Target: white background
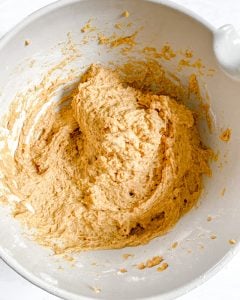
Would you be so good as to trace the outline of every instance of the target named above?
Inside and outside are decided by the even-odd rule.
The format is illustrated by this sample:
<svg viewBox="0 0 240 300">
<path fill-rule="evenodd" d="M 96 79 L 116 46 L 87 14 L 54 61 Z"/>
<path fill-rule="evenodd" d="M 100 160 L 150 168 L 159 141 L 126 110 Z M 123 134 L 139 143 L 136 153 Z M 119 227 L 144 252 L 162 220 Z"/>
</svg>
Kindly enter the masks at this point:
<svg viewBox="0 0 240 300">
<path fill-rule="evenodd" d="M 212 299 L 223 300 L 240 300 L 240 252 L 227 266 L 205 284 L 192 291 L 186 295 L 179 298 L 179 300 L 208 300 Z M 175 2 L 184 6 L 192 10 L 206 19 L 216 27 L 220 26 L 229 22 L 240 29 L 240 0 L 175 0 Z M 57 300 L 58 298 L 47 293 L 29 283 L 13 271 L 0 259 L 0 300 Z M 0 0 L 0 37 L 9 30 L 26 16 L 32 12 L 54 1 L 50 0 Z"/>
</svg>

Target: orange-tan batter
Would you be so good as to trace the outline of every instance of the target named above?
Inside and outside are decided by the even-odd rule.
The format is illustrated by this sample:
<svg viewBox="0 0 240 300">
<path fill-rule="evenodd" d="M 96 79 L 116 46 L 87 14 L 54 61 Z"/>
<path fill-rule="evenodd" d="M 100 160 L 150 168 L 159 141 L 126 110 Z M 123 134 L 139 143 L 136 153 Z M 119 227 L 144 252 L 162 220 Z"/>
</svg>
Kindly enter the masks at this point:
<svg viewBox="0 0 240 300">
<path fill-rule="evenodd" d="M 155 237 L 165 233 L 197 202 L 202 190 L 202 175 L 210 173 L 208 162 L 211 152 L 202 145 L 192 112 L 182 104 L 166 95 L 157 95 L 130 86 L 118 72 L 98 65 L 92 65 L 82 77 L 77 90 L 73 94 L 70 103 L 64 106 L 58 111 L 53 107 L 41 116 L 34 128 L 34 133 L 29 145 L 19 142 L 15 157 L 16 172 L 14 178 L 21 201 L 15 206 L 14 215 L 31 229 L 36 240 L 43 245 L 50 247 L 57 253 L 90 249 L 110 249 L 143 244 Z M 21 132 L 22 139 L 30 128 Z"/>
</svg>

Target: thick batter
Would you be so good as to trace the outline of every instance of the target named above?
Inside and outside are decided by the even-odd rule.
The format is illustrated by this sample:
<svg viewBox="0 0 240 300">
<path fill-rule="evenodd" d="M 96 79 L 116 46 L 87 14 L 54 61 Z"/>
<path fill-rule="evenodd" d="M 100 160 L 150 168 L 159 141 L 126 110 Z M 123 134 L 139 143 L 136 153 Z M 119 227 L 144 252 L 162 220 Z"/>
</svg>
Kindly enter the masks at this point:
<svg viewBox="0 0 240 300">
<path fill-rule="evenodd" d="M 117 72 L 97 65 L 92 65 L 83 76 L 70 104 L 65 106 L 59 111 L 50 108 L 39 120 L 34 129 L 34 136 L 29 145 L 22 144 L 20 140 L 15 157 L 16 170 L 15 179 L 18 192 L 22 201 L 15 206 L 14 215 L 21 219 L 33 232 L 35 239 L 40 243 L 51 248 L 57 253 L 90 249 L 109 249 L 142 244 L 166 232 L 177 222 L 179 218 L 195 204 L 202 190 L 202 175 L 211 173 L 207 164 L 211 153 L 201 143 L 192 112 L 183 105 L 167 96 L 147 93 L 127 85 Z"/>
</svg>

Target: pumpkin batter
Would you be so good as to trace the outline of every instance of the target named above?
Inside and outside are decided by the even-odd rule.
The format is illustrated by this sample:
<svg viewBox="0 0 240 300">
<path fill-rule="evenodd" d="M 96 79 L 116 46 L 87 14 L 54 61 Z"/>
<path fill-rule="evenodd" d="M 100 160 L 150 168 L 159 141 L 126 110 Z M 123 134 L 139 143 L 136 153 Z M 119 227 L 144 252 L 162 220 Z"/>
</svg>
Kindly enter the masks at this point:
<svg viewBox="0 0 240 300">
<path fill-rule="evenodd" d="M 117 72 L 98 65 L 92 65 L 82 77 L 78 89 L 74 94 L 69 105 L 65 105 L 58 111 L 50 109 L 39 119 L 34 129 L 34 136 L 28 145 L 19 142 L 15 157 L 16 170 L 15 179 L 18 192 L 22 201 L 17 204 L 13 214 L 20 219 L 33 231 L 34 238 L 40 243 L 51 248 L 57 253 L 90 249 L 109 249 L 142 244 L 157 236 L 164 234 L 177 222 L 179 218 L 195 204 L 202 190 L 202 175 L 211 173 L 208 166 L 210 150 L 203 147 L 197 130 L 193 113 L 182 104 L 167 96 L 144 92 L 139 89 L 129 86 Z"/>
</svg>

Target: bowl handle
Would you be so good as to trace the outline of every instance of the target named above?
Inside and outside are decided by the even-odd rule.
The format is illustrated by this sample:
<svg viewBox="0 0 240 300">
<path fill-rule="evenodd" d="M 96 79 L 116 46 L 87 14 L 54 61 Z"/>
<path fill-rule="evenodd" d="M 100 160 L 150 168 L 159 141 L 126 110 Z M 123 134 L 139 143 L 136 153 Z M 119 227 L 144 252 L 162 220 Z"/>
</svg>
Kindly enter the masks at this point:
<svg viewBox="0 0 240 300">
<path fill-rule="evenodd" d="M 214 36 L 214 51 L 217 59 L 220 65 L 225 72 L 236 80 L 240 80 L 240 33 L 232 25 L 228 24 L 221 27 L 215 31 Z"/>
</svg>

